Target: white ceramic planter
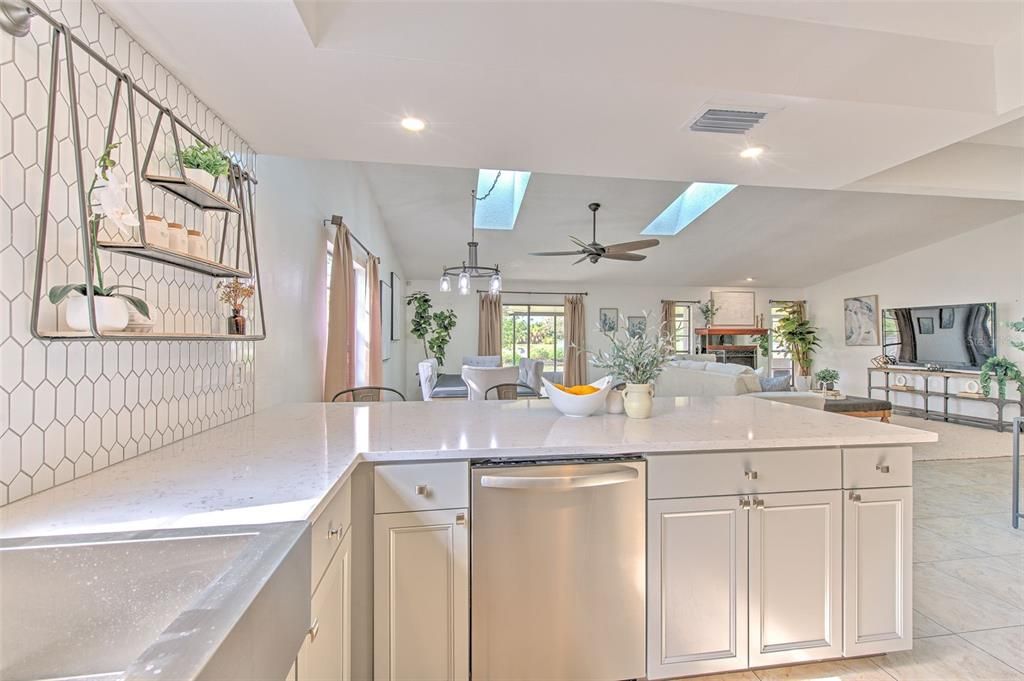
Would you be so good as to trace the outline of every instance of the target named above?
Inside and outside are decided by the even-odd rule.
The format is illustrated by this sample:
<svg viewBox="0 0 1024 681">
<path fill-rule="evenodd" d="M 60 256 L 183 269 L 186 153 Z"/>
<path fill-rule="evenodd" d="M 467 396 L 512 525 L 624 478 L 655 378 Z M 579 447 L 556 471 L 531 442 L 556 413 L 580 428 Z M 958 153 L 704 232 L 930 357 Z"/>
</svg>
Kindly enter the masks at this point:
<svg viewBox="0 0 1024 681">
<path fill-rule="evenodd" d="M 623 392 L 623 404 L 627 417 L 639 419 L 645 419 L 650 417 L 653 405 L 653 386 L 650 384 L 628 384 Z"/>
<path fill-rule="evenodd" d="M 96 308 L 97 328 L 99 332 L 116 331 L 122 331 L 127 327 L 129 320 L 128 304 L 122 298 L 96 296 L 94 299 Z M 67 299 L 65 319 L 69 328 L 73 330 L 90 331 L 88 300 L 85 296 L 72 296 Z"/>
<path fill-rule="evenodd" d="M 608 393 L 606 400 L 606 412 L 609 414 L 620 414 L 624 413 L 623 394 L 621 390 L 612 389 Z"/>
<path fill-rule="evenodd" d="M 794 386 L 797 391 L 805 392 L 810 390 L 811 386 L 812 378 L 811 376 L 804 376 L 797 374 L 794 378 Z"/>
<path fill-rule="evenodd" d="M 216 179 L 213 175 L 203 170 L 190 168 L 184 168 L 185 174 L 187 179 L 212 193 L 214 190 L 214 186 Z"/>
</svg>

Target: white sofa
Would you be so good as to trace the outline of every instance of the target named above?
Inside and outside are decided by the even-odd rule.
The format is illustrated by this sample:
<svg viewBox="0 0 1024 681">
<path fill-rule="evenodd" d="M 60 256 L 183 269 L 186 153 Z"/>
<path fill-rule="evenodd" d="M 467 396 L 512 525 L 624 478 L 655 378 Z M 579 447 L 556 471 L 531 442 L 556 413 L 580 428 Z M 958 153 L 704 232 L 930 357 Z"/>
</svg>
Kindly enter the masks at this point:
<svg viewBox="0 0 1024 681">
<path fill-rule="evenodd" d="M 761 390 L 760 380 L 756 372 L 749 367 L 735 364 L 682 360 L 676 360 L 666 366 L 655 383 L 655 395 L 665 397 L 690 396 L 723 396 L 744 395 L 794 404 L 811 408 L 823 409 L 825 401 L 821 395 L 809 392 L 777 391 L 766 392 Z"/>
</svg>

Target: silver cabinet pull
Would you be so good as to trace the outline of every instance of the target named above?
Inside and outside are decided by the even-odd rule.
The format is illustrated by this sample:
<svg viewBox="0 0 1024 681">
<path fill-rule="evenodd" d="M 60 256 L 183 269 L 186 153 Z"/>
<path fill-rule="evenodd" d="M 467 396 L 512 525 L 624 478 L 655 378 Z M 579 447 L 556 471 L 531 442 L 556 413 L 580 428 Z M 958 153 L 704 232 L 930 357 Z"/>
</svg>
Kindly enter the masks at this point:
<svg viewBox="0 0 1024 681">
<path fill-rule="evenodd" d="M 328 533 L 328 539 L 335 538 L 340 538 L 342 532 L 341 528 L 329 528 Z"/>
<path fill-rule="evenodd" d="M 315 641 L 317 637 L 319 629 L 319 622 L 317 617 L 312 624 L 308 632 L 311 642 Z"/>
<path fill-rule="evenodd" d="M 749 510 L 751 506 L 751 500 L 744 498 L 739 499 L 739 507 L 745 510 Z"/>
<path fill-rule="evenodd" d="M 428 496 L 428 486 L 424 484 L 419 484 L 415 486 L 415 493 L 420 496 Z"/>
<path fill-rule="evenodd" d="M 455 523 L 460 526 L 466 524 L 466 516 L 465 512 L 458 512 L 455 517 Z"/>
<path fill-rule="evenodd" d="M 861 495 L 857 493 L 851 491 L 849 494 L 849 500 L 855 503 L 859 503 L 861 500 Z"/>
<path fill-rule="evenodd" d="M 747 480 L 758 480 L 758 472 L 753 470 L 745 471 L 744 475 Z"/>
<path fill-rule="evenodd" d="M 887 474 L 890 473 L 890 465 L 876 464 L 875 470 L 883 474 Z"/>
<path fill-rule="evenodd" d="M 755 499 L 753 502 L 753 507 L 756 509 L 764 509 L 765 507 L 765 501 L 761 499 Z"/>
</svg>

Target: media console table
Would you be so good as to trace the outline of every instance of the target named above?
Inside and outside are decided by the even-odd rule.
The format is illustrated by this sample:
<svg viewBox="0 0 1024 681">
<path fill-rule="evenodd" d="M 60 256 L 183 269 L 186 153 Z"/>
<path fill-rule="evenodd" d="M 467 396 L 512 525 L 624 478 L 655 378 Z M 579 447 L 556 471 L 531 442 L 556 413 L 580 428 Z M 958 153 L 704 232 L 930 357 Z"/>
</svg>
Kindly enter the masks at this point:
<svg viewBox="0 0 1024 681">
<path fill-rule="evenodd" d="M 996 397 L 975 396 L 960 392 L 949 392 L 949 382 L 951 378 L 966 379 L 976 378 L 976 374 L 950 371 L 936 371 L 912 368 L 891 366 L 892 367 L 868 367 L 868 396 L 874 391 L 884 391 L 886 401 L 892 401 L 891 394 L 921 395 L 923 399 L 923 410 L 903 406 L 904 409 L 923 412 L 922 417 L 928 420 L 939 420 L 994 429 L 1002 433 L 1011 424 L 1003 419 L 1004 408 L 1009 405 L 1016 405 L 1024 417 L 1024 394 L 1016 399 L 1003 399 Z M 994 405 L 996 410 L 996 420 L 959 414 L 950 414 L 949 409 L 950 399 L 966 402 L 985 403 Z M 923 388 L 918 386 L 896 386 L 892 382 L 890 377 L 897 374 L 923 377 Z M 931 390 L 930 379 L 937 377 L 942 378 L 942 390 Z M 930 398 L 941 398 L 943 405 L 941 410 L 932 410 L 930 404 Z M 872 385 L 872 376 L 878 372 L 884 375 L 884 385 Z M 894 404 L 894 410 L 898 407 Z"/>
</svg>

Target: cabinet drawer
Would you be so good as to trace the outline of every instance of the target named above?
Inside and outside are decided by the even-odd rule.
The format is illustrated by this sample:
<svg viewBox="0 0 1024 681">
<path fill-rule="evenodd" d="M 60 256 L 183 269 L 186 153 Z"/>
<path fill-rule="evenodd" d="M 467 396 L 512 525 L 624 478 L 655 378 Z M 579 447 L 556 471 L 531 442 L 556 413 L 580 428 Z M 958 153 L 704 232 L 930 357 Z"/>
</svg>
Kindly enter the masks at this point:
<svg viewBox="0 0 1024 681">
<path fill-rule="evenodd" d="M 843 487 L 849 489 L 862 488 L 911 486 L 912 482 L 912 449 L 908 447 L 870 447 L 870 448 L 843 449 Z"/>
<path fill-rule="evenodd" d="M 805 450 L 788 450 L 661 455 L 650 455 L 648 459 L 648 496 L 652 499 L 660 499 L 793 491 L 839 489 L 843 480 L 840 449 L 809 449 Z"/>
<path fill-rule="evenodd" d="M 386 513 L 461 508 L 469 507 L 469 467 L 467 462 L 445 462 L 447 463 L 379 465 L 374 468 L 374 503 L 375 513 Z"/>
<path fill-rule="evenodd" d="M 346 481 L 314 522 L 312 526 L 311 585 L 311 593 L 315 591 L 330 561 L 351 525 L 351 481 Z"/>
</svg>

